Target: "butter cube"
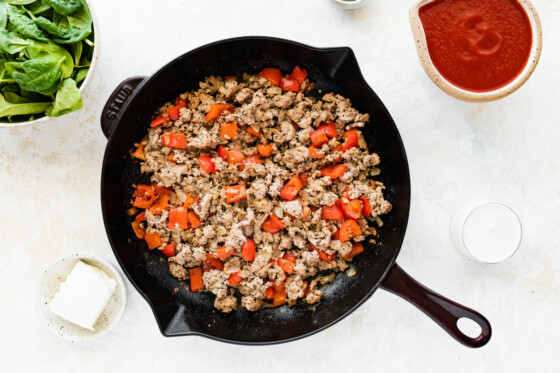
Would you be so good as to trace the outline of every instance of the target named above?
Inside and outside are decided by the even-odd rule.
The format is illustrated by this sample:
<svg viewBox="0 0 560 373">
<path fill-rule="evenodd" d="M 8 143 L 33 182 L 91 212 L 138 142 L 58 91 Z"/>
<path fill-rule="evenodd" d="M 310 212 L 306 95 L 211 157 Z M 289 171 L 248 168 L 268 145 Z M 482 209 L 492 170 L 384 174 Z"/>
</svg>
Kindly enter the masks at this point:
<svg viewBox="0 0 560 373">
<path fill-rule="evenodd" d="M 81 261 L 78 261 L 48 306 L 53 313 L 71 322 L 89 330 L 94 331 L 94 326 L 101 313 L 103 312 L 116 288 L 116 281 L 110 278 L 105 272 L 98 268 L 87 264 Z"/>
</svg>

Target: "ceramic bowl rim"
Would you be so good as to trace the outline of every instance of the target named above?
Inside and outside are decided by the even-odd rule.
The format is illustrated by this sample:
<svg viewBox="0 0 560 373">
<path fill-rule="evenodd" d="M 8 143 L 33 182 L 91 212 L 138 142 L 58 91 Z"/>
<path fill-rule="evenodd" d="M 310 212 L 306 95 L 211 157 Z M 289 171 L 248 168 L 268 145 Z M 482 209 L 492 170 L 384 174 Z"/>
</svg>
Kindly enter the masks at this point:
<svg viewBox="0 0 560 373">
<path fill-rule="evenodd" d="M 451 96 L 464 101 L 471 102 L 484 102 L 496 100 L 510 95 L 523 85 L 531 76 L 539 61 L 542 49 L 542 28 L 540 18 L 531 0 L 517 0 L 527 13 L 533 33 L 533 40 L 528 61 L 522 72 L 516 78 L 506 85 L 493 91 L 483 92 L 474 92 L 460 88 L 452 84 L 443 77 L 435 67 L 429 55 L 424 29 L 418 14 L 421 7 L 429 3 L 438 0 L 420 0 L 412 4 L 409 10 L 409 17 L 417 51 L 421 63 L 426 73 L 436 86 Z"/>
<path fill-rule="evenodd" d="M 94 34 L 94 43 L 93 54 L 91 63 L 90 68 L 83 82 L 79 89 L 82 96 L 86 88 L 90 82 L 97 64 L 99 45 L 99 29 L 97 17 L 93 8 L 92 5 L 93 0 L 84 0 L 88 6 L 90 13 L 92 17 Z M 51 117 L 46 116 L 30 121 L 18 122 L 12 123 L 8 123 L 0 122 L 0 128 L 14 128 L 30 126 L 43 123 L 52 121 L 57 119 L 61 117 Z M 83 108 L 78 110 L 82 110 Z"/>
</svg>

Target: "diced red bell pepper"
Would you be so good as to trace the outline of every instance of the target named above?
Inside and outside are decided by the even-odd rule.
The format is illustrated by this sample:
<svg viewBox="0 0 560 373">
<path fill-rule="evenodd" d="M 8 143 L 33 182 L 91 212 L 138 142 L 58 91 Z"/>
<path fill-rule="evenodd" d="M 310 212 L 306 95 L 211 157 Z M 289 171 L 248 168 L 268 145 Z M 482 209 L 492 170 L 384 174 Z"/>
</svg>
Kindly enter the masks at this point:
<svg viewBox="0 0 560 373">
<path fill-rule="evenodd" d="M 344 216 L 348 219 L 356 220 L 362 216 L 362 205 L 358 199 L 354 199 L 349 201 L 350 202 L 344 202 L 345 197 L 340 199 L 340 203 Z"/>
<path fill-rule="evenodd" d="M 279 83 L 279 87 L 284 91 L 300 92 L 300 89 L 301 83 L 297 80 L 293 78 L 281 78 Z"/>
<path fill-rule="evenodd" d="M 303 205 L 303 211 L 302 215 L 300 219 L 304 219 L 306 217 L 311 213 L 311 209 L 308 206 L 304 205 Z"/>
<path fill-rule="evenodd" d="M 260 155 L 264 156 L 262 157 L 267 157 L 271 155 L 272 153 L 272 145 L 259 144 L 258 146 L 257 144 L 257 149 Z"/>
<path fill-rule="evenodd" d="M 352 220 L 346 220 L 342 225 L 339 230 L 339 239 L 341 242 L 345 242 L 356 236 L 360 235 L 362 233 L 361 229 L 356 221 Z"/>
<path fill-rule="evenodd" d="M 172 230 L 176 228 L 176 225 L 178 225 L 180 229 L 187 229 L 189 225 L 188 214 L 188 210 L 182 207 L 175 209 L 171 209 L 169 216 L 168 229 Z"/>
<path fill-rule="evenodd" d="M 272 286 L 270 286 L 265 290 L 266 298 L 266 299 L 270 300 L 274 298 L 274 290 Z"/>
<path fill-rule="evenodd" d="M 216 103 L 211 106 L 211 107 L 205 118 L 206 121 L 210 121 L 215 120 L 220 116 L 222 112 L 227 110 L 231 110 L 233 108 L 228 104 L 220 103 Z"/>
<path fill-rule="evenodd" d="M 336 255 L 336 253 L 330 254 L 328 254 L 318 249 L 318 248 L 311 244 L 309 244 L 310 248 L 315 251 L 317 251 L 318 254 L 321 260 L 326 261 L 330 261 L 334 259 Z"/>
<path fill-rule="evenodd" d="M 364 251 L 363 245 L 359 242 L 356 242 L 352 243 L 352 248 L 350 252 L 348 254 L 344 255 L 344 259 L 349 260 L 356 256 Z"/>
<path fill-rule="evenodd" d="M 160 116 L 151 121 L 150 126 L 153 127 L 158 127 L 165 123 L 169 121 L 171 119 L 167 116 Z"/>
<path fill-rule="evenodd" d="M 174 152 L 170 152 L 170 154 L 169 154 L 167 159 L 169 162 L 176 163 L 174 155 Z"/>
<path fill-rule="evenodd" d="M 274 234 L 285 228 L 285 226 L 283 222 L 277 217 L 273 214 L 272 214 L 265 220 L 261 226 L 261 229 L 269 233 Z"/>
<path fill-rule="evenodd" d="M 254 155 L 248 156 L 243 159 L 241 163 L 240 168 L 242 171 L 246 166 L 248 164 L 261 164 L 265 163 L 265 160 L 261 159 L 261 155 L 259 154 Z"/>
<path fill-rule="evenodd" d="M 296 259 L 296 256 L 293 254 L 287 253 L 283 255 L 283 258 L 288 261 L 294 263 L 295 263 Z"/>
<path fill-rule="evenodd" d="M 281 190 L 279 194 L 283 199 L 290 201 L 294 199 L 302 188 L 303 184 L 297 175 L 294 175 L 288 182 Z"/>
<path fill-rule="evenodd" d="M 139 221 L 134 220 L 131 224 L 133 230 L 135 234 L 138 239 L 144 239 L 145 235 L 145 230 L 141 225 Z"/>
<path fill-rule="evenodd" d="M 136 149 L 132 154 L 133 157 L 141 160 L 145 160 L 146 159 L 145 157 L 144 146 L 141 142 Z"/>
<path fill-rule="evenodd" d="M 309 148 L 309 152 L 312 157 L 317 159 L 321 159 L 325 157 L 325 155 L 318 152 L 314 145 L 310 145 Z"/>
<path fill-rule="evenodd" d="M 305 172 L 298 175 L 298 176 L 304 186 L 307 184 L 309 177 L 309 173 L 307 172 Z"/>
<path fill-rule="evenodd" d="M 208 253 L 206 255 L 206 260 L 215 268 L 221 271 L 222 271 L 224 267 L 224 263 L 220 260 L 216 258 L 213 257 L 212 254 Z"/>
<path fill-rule="evenodd" d="M 211 157 L 209 155 L 205 155 L 198 158 L 198 162 L 203 171 L 209 174 L 217 171 L 216 170 L 215 164 Z"/>
<path fill-rule="evenodd" d="M 175 249 L 176 245 L 175 243 L 171 243 L 171 244 L 166 245 L 162 251 L 163 254 L 169 257 L 174 256 L 175 256 Z"/>
<path fill-rule="evenodd" d="M 179 109 L 187 106 L 187 100 L 180 97 L 177 97 L 175 100 L 175 106 L 179 108 Z"/>
<path fill-rule="evenodd" d="M 327 136 L 332 138 L 336 138 L 337 134 L 336 127 L 333 121 L 331 121 L 327 123 L 321 123 L 318 128 L 318 130 L 322 130 L 325 134 Z"/>
<path fill-rule="evenodd" d="M 190 287 L 192 292 L 196 292 L 203 289 L 204 288 L 203 275 L 202 268 L 200 267 L 196 267 L 189 270 L 190 278 Z"/>
<path fill-rule="evenodd" d="M 231 123 L 225 123 L 221 125 L 220 130 L 220 135 L 222 139 L 229 139 L 238 138 L 237 129 L 238 128 L 237 123 L 233 122 L 229 122 Z"/>
<path fill-rule="evenodd" d="M 167 194 L 163 194 L 154 202 L 150 208 L 150 210 L 151 214 L 156 215 L 160 214 L 166 209 L 167 209 L 169 199 L 169 195 Z"/>
<path fill-rule="evenodd" d="M 343 146 L 343 150 L 346 151 L 354 147 L 358 146 L 359 139 L 358 132 L 355 130 L 350 130 L 345 132 L 344 132 L 343 136 L 347 139 L 346 140 Z"/>
<path fill-rule="evenodd" d="M 372 207 L 369 201 L 365 196 L 363 196 L 359 197 L 359 199 L 362 203 L 363 206 L 362 211 L 363 216 L 371 216 L 372 211 Z"/>
<path fill-rule="evenodd" d="M 246 129 L 247 132 L 255 136 L 260 137 L 260 133 L 261 132 L 257 131 L 250 126 L 249 125 Z"/>
<path fill-rule="evenodd" d="M 154 191 L 151 185 L 138 185 L 136 191 L 135 195 L 135 199 L 132 206 L 145 209 L 152 207 L 150 206 L 155 202 L 156 196 Z"/>
<path fill-rule="evenodd" d="M 292 273 L 294 268 L 294 262 L 293 262 L 282 257 L 280 258 L 278 258 L 278 264 L 282 269 L 285 273 Z"/>
<path fill-rule="evenodd" d="M 180 114 L 180 107 L 176 106 L 173 106 L 169 108 L 168 107 L 167 112 L 168 114 L 170 119 L 172 120 L 176 120 L 179 118 Z"/>
<path fill-rule="evenodd" d="M 275 68 L 264 68 L 258 76 L 266 79 L 271 83 L 276 86 L 278 86 L 282 77 L 282 75 L 281 71 Z"/>
<path fill-rule="evenodd" d="M 219 259 L 223 260 L 229 257 L 235 253 L 235 250 L 233 249 L 229 249 L 225 246 L 221 246 L 223 247 L 219 247 L 216 252 Z"/>
<path fill-rule="evenodd" d="M 326 220 L 329 219 L 331 220 L 344 221 L 343 211 L 342 210 L 338 203 L 336 203 L 331 206 L 324 206 L 322 209 L 322 218 Z"/>
<path fill-rule="evenodd" d="M 332 234 L 332 239 L 335 240 L 340 240 L 340 229 L 337 229 L 333 235 Z"/>
<path fill-rule="evenodd" d="M 173 191 L 173 189 L 162 186 L 156 185 L 158 184 L 153 184 L 154 194 L 155 192 L 156 197 L 159 197 L 165 194 L 166 195 L 170 196 L 170 195 Z"/>
<path fill-rule="evenodd" d="M 162 245 L 164 243 L 163 242 L 160 236 L 157 232 L 155 232 L 146 234 L 144 238 L 147 244 L 149 249 L 152 250 Z"/>
<path fill-rule="evenodd" d="M 299 66 L 296 66 L 293 70 L 290 75 L 290 77 L 296 80 L 300 83 L 303 83 L 307 77 L 308 73 L 307 71 L 303 69 Z"/>
<path fill-rule="evenodd" d="M 201 221 L 197 214 L 193 211 L 189 211 L 187 214 L 187 216 L 189 223 L 192 228 L 197 228 L 202 225 Z"/>
<path fill-rule="evenodd" d="M 317 130 L 316 130 L 310 134 L 310 138 L 312 142 L 314 147 L 320 147 L 324 144 L 328 142 L 328 139 L 324 131 L 323 131 L 319 129 Z"/>
<path fill-rule="evenodd" d="M 242 152 L 238 149 L 234 149 L 228 152 L 227 160 L 228 164 L 233 164 L 242 162 L 245 157 L 244 156 Z"/>
<path fill-rule="evenodd" d="M 186 148 L 186 145 L 185 134 L 181 133 L 164 133 L 162 136 L 162 142 L 164 146 L 178 148 Z"/>
<path fill-rule="evenodd" d="M 242 246 L 242 248 L 241 257 L 246 260 L 250 262 L 254 261 L 255 260 L 256 252 L 256 245 L 254 240 L 252 239 L 248 239 Z"/>
<path fill-rule="evenodd" d="M 142 211 L 141 213 L 136 216 L 135 220 L 138 222 L 142 222 L 146 220 L 146 218 L 145 211 Z"/>
<path fill-rule="evenodd" d="M 241 274 L 238 272 L 234 272 L 236 273 L 231 274 L 228 281 L 230 286 L 234 286 L 240 283 L 242 280 Z"/>
<path fill-rule="evenodd" d="M 335 179 L 341 176 L 345 173 L 348 168 L 345 164 L 342 164 L 338 165 L 333 165 L 327 166 L 321 169 L 321 175 L 324 177 L 328 176 L 332 178 L 330 179 Z"/>
<path fill-rule="evenodd" d="M 242 184 L 234 186 L 229 186 L 225 187 L 226 202 L 228 203 L 232 203 L 247 199 L 246 188 L 245 184 Z"/>
<path fill-rule="evenodd" d="M 192 196 L 189 192 L 189 194 L 187 194 L 183 207 L 186 209 L 191 208 L 192 204 L 194 203 L 198 203 L 198 199 L 196 196 Z"/>
<path fill-rule="evenodd" d="M 285 288 L 285 282 L 284 282 L 279 286 L 275 286 L 273 281 L 274 290 L 273 305 L 275 307 L 281 306 L 287 302 L 287 296 Z"/>
<path fill-rule="evenodd" d="M 225 147 L 224 145 L 219 145 L 217 150 L 218 156 L 224 160 L 226 160 L 228 156 L 228 151 Z"/>
</svg>

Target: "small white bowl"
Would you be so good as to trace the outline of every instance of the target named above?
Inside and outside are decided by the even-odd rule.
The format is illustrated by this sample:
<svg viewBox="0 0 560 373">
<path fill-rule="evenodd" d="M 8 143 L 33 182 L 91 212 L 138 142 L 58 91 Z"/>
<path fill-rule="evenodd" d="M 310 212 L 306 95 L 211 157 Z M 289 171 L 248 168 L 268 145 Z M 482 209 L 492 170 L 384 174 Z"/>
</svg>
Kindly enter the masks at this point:
<svg viewBox="0 0 560 373">
<path fill-rule="evenodd" d="M 106 260 L 93 255 L 81 254 L 72 254 L 58 260 L 54 263 L 45 271 L 40 284 L 38 298 L 38 306 L 41 318 L 47 328 L 61 338 L 73 342 L 80 342 L 89 341 L 100 337 L 106 334 L 116 326 L 122 317 L 126 306 L 127 296 L 126 286 L 120 274 L 113 265 Z M 96 331 L 91 331 L 65 320 L 51 312 L 47 306 L 59 289 L 60 284 L 64 281 L 75 265 L 78 260 L 79 260 L 103 270 L 106 274 L 117 282 L 117 286 L 106 308 L 101 314 L 94 327 Z"/>
<path fill-rule="evenodd" d="M 97 64 L 99 45 L 99 28 L 96 15 L 92 7 L 92 0 L 85 0 L 91 14 L 93 23 L 94 39 L 94 43 L 93 54 L 91 64 L 88 73 L 85 78 L 80 87 L 79 90 L 82 96 L 86 88 L 91 80 L 93 73 Z M 9 128 L 22 127 L 34 125 L 39 124 L 57 119 L 58 117 L 51 117 L 45 116 L 38 119 L 32 121 L 18 122 L 10 123 L 0 122 L 0 128 Z"/>
<path fill-rule="evenodd" d="M 362 7 L 369 0 L 351 0 L 347 1 L 343 0 L 331 0 L 332 2 L 341 7 L 345 9 L 356 9 Z"/>
<path fill-rule="evenodd" d="M 487 92 L 474 92 L 462 89 L 447 81 L 438 71 L 435 67 L 429 55 L 424 29 L 419 16 L 419 9 L 426 4 L 438 0 L 419 0 L 410 7 L 409 14 L 412 31 L 420 60 L 425 71 L 434 84 L 448 94 L 458 99 L 469 102 L 483 102 L 496 100 L 505 97 L 514 92 L 525 83 L 532 74 L 538 63 L 542 48 L 542 29 L 539 16 L 534 6 L 530 0 L 517 0 L 522 6 L 526 12 L 530 21 L 533 37 L 530 55 L 527 64 L 522 72 L 511 82 L 505 86 L 495 90 Z"/>
</svg>

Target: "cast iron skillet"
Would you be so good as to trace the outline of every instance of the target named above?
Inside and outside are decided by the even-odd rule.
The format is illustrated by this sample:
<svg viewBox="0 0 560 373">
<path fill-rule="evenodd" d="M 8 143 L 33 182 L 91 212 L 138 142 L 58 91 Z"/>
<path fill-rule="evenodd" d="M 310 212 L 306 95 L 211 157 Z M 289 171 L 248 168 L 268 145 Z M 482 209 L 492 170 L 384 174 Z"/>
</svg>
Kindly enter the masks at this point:
<svg viewBox="0 0 560 373">
<path fill-rule="evenodd" d="M 222 341 L 243 344 L 269 344 L 287 342 L 317 333 L 345 317 L 366 301 L 379 287 L 403 297 L 428 315 L 453 337 L 469 347 L 482 347 L 491 337 L 491 325 L 482 315 L 443 297 L 422 286 L 403 271 L 395 262 L 405 235 L 410 205 L 410 179 L 405 150 L 396 126 L 384 105 L 364 80 L 353 51 L 348 47 L 320 49 L 285 40 L 265 37 L 243 37 L 212 43 L 180 56 L 149 77 L 132 77 L 121 83 L 108 100 L 101 117 L 101 127 L 108 140 L 104 157 L 101 185 L 101 202 L 106 231 L 117 260 L 132 283 L 151 306 L 162 334 L 166 336 L 199 335 Z M 379 178 L 387 187 L 387 198 L 395 208 L 383 219 L 385 224 L 379 231 L 376 245 L 367 244 L 365 251 L 352 262 L 358 275 L 348 278 L 343 272 L 326 288 L 322 301 L 312 307 L 302 305 L 251 312 L 245 310 L 224 314 L 213 307 L 214 296 L 209 293 L 189 293 L 168 272 L 167 266 L 160 253 L 150 252 L 143 241 L 136 239 L 130 227 L 130 219 L 126 213 L 132 193 L 131 184 L 148 181 L 130 155 L 130 148 L 146 134 L 147 126 L 155 109 L 183 92 L 197 88 L 198 82 L 211 75 L 223 76 L 259 72 L 263 67 L 274 66 L 287 73 L 297 64 L 308 70 L 310 78 L 322 92 L 337 92 L 349 98 L 359 111 L 370 113 L 372 120 L 363 130 L 370 149 L 380 155 L 382 172 Z M 457 328 L 457 320 L 464 317 L 473 320 L 481 326 L 481 334 L 475 338 L 468 337 Z"/>
</svg>

